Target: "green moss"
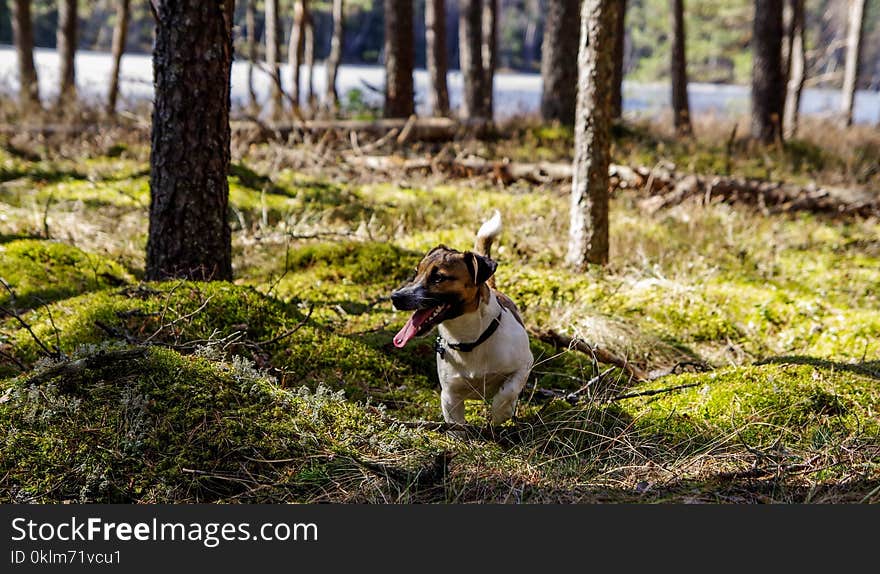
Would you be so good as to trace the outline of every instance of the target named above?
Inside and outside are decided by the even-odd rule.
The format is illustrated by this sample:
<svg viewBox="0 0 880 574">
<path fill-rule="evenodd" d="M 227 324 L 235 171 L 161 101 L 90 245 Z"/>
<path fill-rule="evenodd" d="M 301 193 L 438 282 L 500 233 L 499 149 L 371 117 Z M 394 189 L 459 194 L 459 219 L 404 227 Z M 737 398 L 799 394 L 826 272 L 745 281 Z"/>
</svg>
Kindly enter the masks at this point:
<svg viewBox="0 0 880 574">
<path fill-rule="evenodd" d="M 0 277 L 9 284 L 16 296 L 15 306 L 22 309 L 33 307 L 41 303 L 48 303 L 84 292 L 99 290 L 128 283 L 133 279 L 120 265 L 103 257 L 85 252 L 75 247 L 58 242 L 38 240 L 16 240 L 0 245 Z M 4 288 L 0 293 L 0 305 L 10 304 L 11 294 Z"/>
<path fill-rule="evenodd" d="M 376 410 L 363 409 L 328 391 L 283 390 L 244 362 L 182 356 L 171 350 L 151 349 L 144 359 L 108 364 L 83 373 L 80 377 L 54 380 L 37 387 L 22 379 L 6 383 L 0 418 L 6 431 L 0 444 L 3 502 L 112 502 L 307 501 L 349 482 L 347 489 L 355 487 L 360 474 L 356 461 L 409 451 L 417 462 L 443 444 L 426 436 L 389 425 Z"/>
<path fill-rule="evenodd" d="M 877 384 L 877 375 L 856 366 L 817 361 L 814 365 L 794 364 L 772 364 L 726 369 L 710 374 L 686 374 L 665 378 L 648 386 L 644 390 L 682 385 L 696 385 L 686 389 L 654 397 L 634 399 L 627 404 L 641 427 L 660 434 L 673 444 L 718 445 L 718 440 L 731 445 L 742 444 L 764 448 L 776 443 L 801 448 L 816 448 L 820 446 L 812 443 L 821 435 L 825 440 L 840 443 L 851 438 L 880 437 L 880 389 Z"/>
</svg>

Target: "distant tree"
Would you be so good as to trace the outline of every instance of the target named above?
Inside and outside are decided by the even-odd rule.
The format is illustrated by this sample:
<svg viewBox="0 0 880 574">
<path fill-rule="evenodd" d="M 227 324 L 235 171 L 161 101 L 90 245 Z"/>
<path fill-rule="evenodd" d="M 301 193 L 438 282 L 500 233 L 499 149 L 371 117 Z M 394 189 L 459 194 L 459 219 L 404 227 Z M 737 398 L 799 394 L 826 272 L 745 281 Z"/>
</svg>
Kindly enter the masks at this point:
<svg viewBox="0 0 880 574">
<path fill-rule="evenodd" d="M 525 0 L 524 6 L 526 19 L 522 43 L 522 54 L 523 68 L 531 70 L 532 66 L 538 59 L 539 44 L 538 41 L 539 31 L 542 27 L 543 23 L 542 18 L 541 0 Z"/>
<path fill-rule="evenodd" d="M 384 117 L 407 117 L 414 113 L 414 92 L 413 77 L 414 61 L 413 4 L 412 0 L 384 0 L 384 43 L 386 82 L 384 108 Z"/>
<path fill-rule="evenodd" d="M 481 56 L 484 79 L 482 86 L 484 91 L 483 100 L 483 113 L 489 119 L 493 118 L 494 104 L 494 79 L 497 57 L 497 28 L 498 0 L 482 0 L 483 4 L 482 9 Z"/>
<path fill-rule="evenodd" d="M 304 24 L 304 55 L 303 59 L 307 72 L 307 82 L 306 95 L 307 106 L 310 111 L 315 110 L 316 96 L 314 86 L 315 43 L 313 19 L 311 13 L 307 13 Z"/>
<path fill-rule="evenodd" d="M 108 92 L 107 113 L 110 115 L 114 115 L 116 111 L 121 60 L 125 49 L 130 11 L 130 0 L 117 0 L 116 7 L 116 17 L 114 25 L 112 44 L 112 65 L 110 77 L 110 84 Z"/>
<path fill-rule="evenodd" d="M 610 104 L 610 85 L 613 72 L 614 27 L 618 3 L 607 0 L 584 0 L 581 9 L 578 60 L 578 84 L 572 190 L 571 195 L 569 245 L 566 261 L 573 267 L 583 269 L 589 264 L 607 264 L 609 252 L 609 229 L 608 220 L 611 113 Z"/>
<path fill-rule="evenodd" d="M 201 280 L 228 280 L 232 278 L 231 253 L 231 233 L 228 221 L 228 172 L 230 160 L 230 75 L 232 59 L 232 19 L 235 1 L 207 2 L 200 0 L 155 1 L 157 19 L 153 65 L 155 98 L 152 119 L 152 139 L 150 187 L 151 193 L 146 275 L 149 280 L 179 277 Z"/>
<path fill-rule="evenodd" d="M 326 97 L 328 109 L 335 110 L 338 104 L 338 95 L 336 87 L 336 82 L 344 44 L 344 0 L 332 0 L 332 14 L 333 24 L 330 48 L 330 52 L 325 64 L 327 73 L 326 90 Z"/>
<path fill-rule="evenodd" d="M 619 3 L 615 22 L 614 37 L 613 78 L 611 84 L 611 110 L 612 118 L 616 119 L 622 117 L 622 91 L 625 38 L 626 25 L 625 27 L 627 2 L 626 0 L 615 0 Z"/>
<path fill-rule="evenodd" d="M 265 27 L 266 61 L 271 77 L 269 108 L 269 115 L 275 120 L 283 114 L 283 94 L 280 73 L 280 56 L 279 39 L 280 33 L 279 10 L 279 0 L 265 0 Z"/>
<path fill-rule="evenodd" d="M 781 128 L 785 95 L 785 79 L 782 66 L 783 10 L 783 0 L 755 0 L 755 12 L 753 22 L 752 48 L 753 54 L 751 98 L 751 137 L 768 144 L 782 139 Z"/>
<path fill-rule="evenodd" d="M 59 74 L 59 103 L 68 102 L 71 96 L 75 96 L 76 89 L 75 74 L 75 59 L 77 44 L 78 14 L 78 0 L 60 0 L 58 7 L 58 20 L 56 45 L 60 63 Z"/>
<path fill-rule="evenodd" d="M 298 114 L 301 103 L 300 91 L 301 87 L 301 69 L 304 61 L 306 41 L 306 30 L 309 18 L 309 6 L 307 0 L 294 0 L 294 13 L 289 37 L 288 52 L 288 62 L 290 67 L 291 79 L 290 95 Z"/>
<path fill-rule="evenodd" d="M 849 0 L 848 22 L 847 29 L 845 66 L 842 90 L 841 109 L 844 124 L 849 127 L 853 122 L 853 108 L 855 93 L 857 87 L 864 23 L 864 13 L 866 0 Z"/>
<path fill-rule="evenodd" d="M 245 23 L 247 38 L 248 71 L 247 73 L 248 105 L 253 110 L 257 110 L 257 97 L 254 84 L 254 74 L 258 56 L 257 49 L 258 39 L 256 29 L 256 0 L 247 0 L 246 7 Z"/>
<path fill-rule="evenodd" d="M 790 13 L 786 37 L 787 45 L 786 71 L 787 81 L 787 88 L 784 109 L 783 132 L 785 137 L 792 137 L 797 134 L 798 127 L 800 100 L 806 77 L 805 28 L 805 11 L 804 0 L 790 0 Z"/>
<path fill-rule="evenodd" d="M 486 118 L 485 103 L 485 76 L 483 68 L 482 51 L 482 0 L 459 0 L 459 48 L 460 66 L 463 82 L 463 90 L 461 116 L 466 119 L 477 118 Z"/>
<path fill-rule="evenodd" d="M 688 85 L 686 55 L 686 43 L 684 13 L 684 0 L 671 0 L 671 19 L 672 39 L 671 62 L 671 94 L 675 131 L 680 136 L 686 136 L 692 134 L 692 127 L 687 89 Z"/>
<path fill-rule="evenodd" d="M 29 108 L 40 105 L 38 79 L 33 57 L 34 37 L 31 15 L 31 0 L 14 0 L 12 4 L 12 25 L 18 63 L 20 87 L 19 97 L 22 107 Z"/>
<path fill-rule="evenodd" d="M 447 78 L 448 65 L 447 58 L 446 33 L 446 12 L 445 0 L 426 0 L 425 10 L 426 26 L 426 61 L 431 85 L 428 96 L 433 116 L 446 116 L 449 112 L 449 102 Z"/>
<path fill-rule="evenodd" d="M 548 0 L 543 40 L 541 69 L 542 83 L 541 115 L 545 121 L 558 121 L 564 125 L 573 126 L 575 122 L 575 115 L 578 81 L 578 59 L 574 56 L 578 50 L 578 41 L 580 29 L 580 0 Z"/>
</svg>

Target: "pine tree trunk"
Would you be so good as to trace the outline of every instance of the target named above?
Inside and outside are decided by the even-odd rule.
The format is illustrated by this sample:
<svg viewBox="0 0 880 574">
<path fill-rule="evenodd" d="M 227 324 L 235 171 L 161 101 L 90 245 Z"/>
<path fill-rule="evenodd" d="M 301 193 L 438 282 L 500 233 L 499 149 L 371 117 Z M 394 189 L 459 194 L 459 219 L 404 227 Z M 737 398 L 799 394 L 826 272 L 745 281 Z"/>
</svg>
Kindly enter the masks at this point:
<svg viewBox="0 0 880 574">
<path fill-rule="evenodd" d="M 573 126 L 575 122 L 575 114 L 578 79 L 578 62 L 575 56 L 578 49 L 578 37 L 580 29 L 580 0 L 549 0 L 547 10 L 542 48 L 542 61 L 541 65 L 542 87 L 541 114 L 545 121 L 559 121 L 562 125 Z"/>
<path fill-rule="evenodd" d="M 336 87 L 336 82 L 344 44 L 344 0 L 333 0 L 332 7 L 332 12 L 333 26 L 331 40 L 330 51 L 326 63 L 327 80 L 326 85 L 327 90 L 326 92 L 327 106 L 330 111 L 336 111 L 338 104 L 338 95 Z"/>
<path fill-rule="evenodd" d="M 254 74 L 258 56 L 257 49 L 256 16 L 256 0 L 247 0 L 246 8 L 245 23 L 247 34 L 247 48 L 248 60 L 247 77 L 248 99 L 248 105 L 251 110 L 257 110 L 258 103 L 254 83 Z"/>
<path fill-rule="evenodd" d="M 582 270 L 589 264 L 606 264 L 609 256 L 609 227 L 608 222 L 611 113 L 610 106 L 610 86 L 613 72 L 614 28 L 618 3 L 606 0 L 584 0 L 581 11 L 578 58 L 578 86 L 572 190 L 571 197 L 569 245 L 566 259 L 568 264 Z"/>
<path fill-rule="evenodd" d="M 117 0 L 116 19 L 114 27 L 112 42 L 112 65 L 110 77 L 110 86 L 108 92 L 107 113 L 113 116 L 116 112 L 121 61 L 125 49 L 129 17 L 130 0 Z"/>
<path fill-rule="evenodd" d="M 34 35 L 31 16 L 31 0 L 14 0 L 12 4 L 12 18 L 13 34 L 16 47 L 20 86 L 19 97 L 22 107 L 31 108 L 40 106 L 38 79 L 33 57 Z"/>
<path fill-rule="evenodd" d="M 796 135 L 798 128 L 800 100 L 806 77 L 805 57 L 804 0 L 790 0 L 791 13 L 787 37 L 788 46 L 787 71 L 787 89 L 784 110 L 784 137 L 792 137 Z"/>
<path fill-rule="evenodd" d="M 528 18 L 524 32 L 522 57 L 524 67 L 531 69 L 533 63 L 537 61 L 538 47 L 538 31 L 541 26 L 541 0 L 526 0 L 525 10 Z"/>
<path fill-rule="evenodd" d="M 865 0 L 849 0 L 849 6 L 845 66 L 842 90 L 841 109 L 844 124 L 849 127 L 853 122 L 853 111 L 855 94 L 857 87 L 863 29 Z"/>
<path fill-rule="evenodd" d="M 623 100 L 622 93 L 623 71 L 625 40 L 626 0 L 616 0 L 618 3 L 617 17 L 615 22 L 614 45 L 613 79 L 611 85 L 612 90 L 611 97 L 611 110 L 612 118 L 616 119 L 622 117 L 622 106 Z"/>
<path fill-rule="evenodd" d="M 75 71 L 75 59 L 77 43 L 78 15 L 78 0 L 60 0 L 58 8 L 58 22 L 56 38 L 57 48 L 60 63 L 59 74 L 59 104 L 68 103 L 76 94 Z"/>
<path fill-rule="evenodd" d="M 304 37 L 304 61 L 307 71 L 307 106 L 311 113 L 315 110 L 315 103 L 316 97 L 314 87 L 315 42 L 313 21 L 310 13 L 305 22 Z"/>
<path fill-rule="evenodd" d="M 271 118 L 276 119 L 282 116 L 284 107 L 280 73 L 280 56 L 279 39 L 280 33 L 279 10 L 279 0 L 265 0 L 265 25 L 266 63 L 271 75 L 271 80 L 269 106 L 269 114 Z"/>
<path fill-rule="evenodd" d="M 384 42 L 386 83 L 384 109 L 384 114 L 386 118 L 407 117 L 414 113 L 414 91 L 413 78 L 414 56 L 413 19 L 413 2 L 409 0 L 384 0 Z"/>
<path fill-rule="evenodd" d="M 425 14 L 426 20 L 426 59 L 431 87 L 429 91 L 429 101 L 433 116 L 446 116 L 449 112 L 449 102 L 447 78 L 448 66 L 446 47 L 446 25 L 445 0 L 426 0 Z"/>
<path fill-rule="evenodd" d="M 690 116 L 689 100 L 687 91 L 688 83 L 686 61 L 686 42 L 684 16 L 684 0 L 671 0 L 671 23 L 672 35 L 671 58 L 671 96 L 675 131 L 680 136 L 689 136 L 692 132 L 692 128 Z"/>
<path fill-rule="evenodd" d="M 463 82 L 463 88 L 461 116 L 466 119 L 479 118 L 485 118 L 484 107 L 484 86 L 485 76 L 483 71 L 481 50 L 482 40 L 482 0 L 459 0 L 459 44 L 460 66 Z"/>
<path fill-rule="evenodd" d="M 308 16 L 308 8 L 307 0 L 294 0 L 294 13 L 289 40 L 288 49 L 288 62 L 290 67 L 291 77 L 291 82 L 290 95 L 298 111 L 301 104 L 300 92 L 301 80 L 301 68 L 303 64 L 306 38 L 305 29 Z"/>
<path fill-rule="evenodd" d="M 494 78 L 497 56 L 497 22 L 498 0 L 483 0 L 482 13 L 481 54 L 483 73 L 483 88 L 484 92 L 483 101 L 483 115 L 490 120 L 493 116 L 494 108 Z"/>
<path fill-rule="evenodd" d="M 785 94 L 785 81 L 782 64 L 783 10 L 783 0 L 755 0 L 755 10 L 752 41 L 753 59 L 751 97 L 752 114 L 751 125 L 751 137 L 764 143 L 773 143 L 782 139 L 781 127 Z"/>
<path fill-rule="evenodd" d="M 230 76 L 232 57 L 232 27 L 234 0 L 219 2 L 204 2 L 200 0 L 179 0 L 158 3 L 153 62 L 155 99 L 152 119 L 151 196 L 146 275 L 149 280 L 159 280 L 170 277 L 182 277 L 197 280 L 228 280 L 232 278 L 230 228 L 228 222 L 228 171 L 230 159 Z"/>
</svg>

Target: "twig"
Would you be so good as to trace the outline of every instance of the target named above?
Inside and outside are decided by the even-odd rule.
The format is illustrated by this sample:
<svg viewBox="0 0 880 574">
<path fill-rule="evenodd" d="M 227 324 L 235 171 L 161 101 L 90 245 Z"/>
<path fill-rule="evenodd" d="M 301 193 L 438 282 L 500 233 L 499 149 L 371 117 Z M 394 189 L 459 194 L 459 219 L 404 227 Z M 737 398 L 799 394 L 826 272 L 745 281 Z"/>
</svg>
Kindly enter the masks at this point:
<svg viewBox="0 0 880 574">
<path fill-rule="evenodd" d="M 0 350 L 0 357 L 3 357 L 11 361 L 23 372 L 27 370 L 27 367 L 21 361 L 11 354 L 4 351 Z"/>
<path fill-rule="evenodd" d="M 634 393 L 630 393 L 618 395 L 609 399 L 608 402 L 613 402 L 626 399 L 644 396 L 651 396 L 659 394 L 671 392 L 682 389 L 698 386 L 703 383 L 689 383 L 660 389 L 650 390 Z"/>
<path fill-rule="evenodd" d="M 258 346 L 269 345 L 275 343 L 288 337 L 295 333 L 308 322 L 314 310 L 315 306 L 314 305 L 310 307 L 306 316 L 302 321 L 293 328 L 271 339 L 257 343 Z"/>
<path fill-rule="evenodd" d="M 145 358 L 149 352 L 145 349 L 126 349 L 128 350 L 110 351 L 103 352 L 76 360 L 63 363 L 52 367 L 38 374 L 31 377 L 27 380 L 27 385 L 38 385 L 59 377 L 71 377 L 82 373 L 87 370 L 100 368 L 115 363 L 132 361 Z"/>
<path fill-rule="evenodd" d="M 597 346 L 591 345 L 580 339 L 575 339 L 561 334 L 551 329 L 543 330 L 530 329 L 531 333 L 542 341 L 561 347 L 577 350 L 593 358 L 597 361 L 615 366 L 620 368 L 637 381 L 649 381 L 649 375 L 643 370 L 627 360 Z"/>
<path fill-rule="evenodd" d="M 179 317 L 171 322 L 166 324 L 162 324 L 154 333 L 144 340 L 144 343 L 148 343 L 165 329 L 173 326 L 182 321 L 188 320 L 203 310 L 214 296 L 215 295 L 210 295 L 205 300 L 197 309 L 186 315 Z"/>
<path fill-rule="evenodd" d="M 25 321 L 14 307 L 10 309 L 0 305 L 0 312 L 13 318 L 24 328 L 25 328 L 35 342 L 42 350 L 46 356 L 53 358 L 57 358 L 59 354 L 50 350 L 34 332 L 29 324 Z M 10 295 L 10 301 L 14 304 L 16 296 L 10 285 L 4 279 L 0 278 L 0 282 Z"/>
</svg>

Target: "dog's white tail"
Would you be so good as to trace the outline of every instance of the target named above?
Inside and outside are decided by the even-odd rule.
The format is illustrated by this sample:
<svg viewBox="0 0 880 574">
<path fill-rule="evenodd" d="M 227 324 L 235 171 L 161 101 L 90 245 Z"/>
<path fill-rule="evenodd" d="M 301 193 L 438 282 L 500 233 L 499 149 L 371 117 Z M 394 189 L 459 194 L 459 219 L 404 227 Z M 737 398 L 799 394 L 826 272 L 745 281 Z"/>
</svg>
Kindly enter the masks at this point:
<svg viewBox="0 0 880 574">
<path fill-rule="evenodd" d="M 502 223 L 500 211 L 496 209 L 492 217 L 483 223 L 477 233 L 475 242 L 474 251 L 478 254 L 487 257 L 491 257 L 491 248 L 495 239 L 500 233 L 502 229 Z"/>
</svg>

